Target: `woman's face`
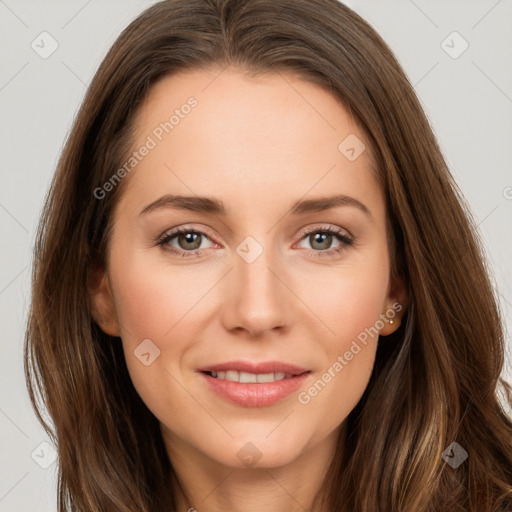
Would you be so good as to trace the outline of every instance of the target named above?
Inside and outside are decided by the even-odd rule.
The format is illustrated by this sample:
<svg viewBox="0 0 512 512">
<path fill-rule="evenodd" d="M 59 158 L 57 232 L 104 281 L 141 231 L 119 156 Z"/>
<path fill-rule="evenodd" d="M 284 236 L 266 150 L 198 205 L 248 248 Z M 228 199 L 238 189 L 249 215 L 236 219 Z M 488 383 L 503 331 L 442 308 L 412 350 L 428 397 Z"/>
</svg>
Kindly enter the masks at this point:
<svg viewBox="0 0 512 512">
<path fill-rule="evenodd" d="M 118 175 L 125 187 L 116 206 L 107 270 L 93 296 L 104 332 L 121 336 L 127 365 L 136 390 L 160 422 L 169 453 L 187 450 L 227 466 L 255 465 L 265 467 L 286 465 L 336 435 L 364 392 L 372 371 L 379 333 L 387 335 L 399 326 L 403 285 L 391 282 L 384 198 L 372 170 L 364 136 L 341 104 L 323 89 L 287 74 L 271 74 L 249 79 L 231 68 L 221 71 L 195 71 L 164 78 L 152 88 L 137 117 L 133 160 Z M 221 366 L 228 372 L 214 377 L 200 371 Z M 383 320 L 383 316 L 393 317 L 393 325 Z M 276 361 L 276 366 L 253 366 Z M 108 194 L 117 182 L 103 188 Z"/>
</svg>

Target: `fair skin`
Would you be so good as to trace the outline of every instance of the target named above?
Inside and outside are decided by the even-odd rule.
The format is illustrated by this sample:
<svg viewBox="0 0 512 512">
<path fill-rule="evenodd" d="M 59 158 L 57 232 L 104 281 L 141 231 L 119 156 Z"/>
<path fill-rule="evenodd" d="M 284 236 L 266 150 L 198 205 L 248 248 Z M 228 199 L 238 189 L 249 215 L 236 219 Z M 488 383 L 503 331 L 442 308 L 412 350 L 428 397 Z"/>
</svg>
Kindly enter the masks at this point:
<svg viewBox="0 0 512 512">
<path fill-rule="evenodd" d="M 254 512 L 320 511 L 314 500 L 335 450 L 338 435 L 345 432 L 345 420 L 364 392 L 373 368 L 378 335 L 369 336 L 366 345 L 306 404 L 297 400 L 300 392 L 308 391 L 366 329 L 372 327 L 397 301 L 405 305 L 404 283 L 391 281 L 384 198 L 370 165 L 370 158 L 364 135 L 338 101 L 319 87 L 288 74 L 271 73 L 251 79 L 232 67 L 219 74 L 219 70 L 189 71 L 160 80 L 151 90 L 136 119 L 137 149 L 159 124 L 193 95 L 199 104 L 131 170 L 113 214 L 114 222 L 107 269 L 101 273 L 92 296 L 99 325 L 106 333 L 121 337 L 130 376 L 138 393 L 160 423 L 165 446 L 186 497 L 178 492 L 179 510 Z M 278 359 L 311 370 L 300 389 L 275 403 L 261 407 L 247 407 L 232 403 L 210 390 L 198 369 L 209 364 L 242 359 L 258 362 Z M 164 207 L 140 214 L 145 207 L 167 194 L 214 197 L 225 205 L 226 215 Z M 353 204 L 293 215 L 289 212 L 295 202 L 336 194 L 348 195 L 367 207 L 369 214 Z M 359 157 L 350 162 L 337 148 L 348 134 L 355 134 L 367 147 Z M 133 354 L 140 343 L 148 338 L 161 353 L 148 367 Z M 248 235 L 264 249 L 260 256 L 249 263 L 235 251 Z M 194 246 L 194 239 L 177 236 L 158 246 L 159 237 L 177 226 L 204 234 Z M 257 448 L 260 458 L 250 467 L 237 455 L 249 442 Z M 378 329 L 383 337 L 398 329 L 403 310 Z M 334 228 L 355 241 L 349 246 L 333 235 L 322 242 L 324 228 Z M 200 242 L 201 254 L 187 258 L 165 249 L 171 247 L 183 254 L 196 252 Z M 340 249 L 338 253 L 319 255 L 322 251 Z M 317 228 L 305 236 L 304 229 Z"/>
</svg>

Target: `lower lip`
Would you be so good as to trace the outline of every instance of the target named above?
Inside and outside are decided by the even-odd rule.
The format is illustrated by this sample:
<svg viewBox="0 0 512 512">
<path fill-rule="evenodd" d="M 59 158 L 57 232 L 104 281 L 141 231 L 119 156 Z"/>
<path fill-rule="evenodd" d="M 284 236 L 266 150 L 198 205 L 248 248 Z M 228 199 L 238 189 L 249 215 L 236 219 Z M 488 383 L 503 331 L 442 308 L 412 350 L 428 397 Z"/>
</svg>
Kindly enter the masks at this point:
<svg viewBox="0 0 512 512">
<path fill-rule="evenodd" d="M 300 375 L 268 383 L 241 383 L 213 377 L 205 373 L 200 372 L 205 379 L 210 388 L 222 397 L 239 405 L 247 407 L 261 407 L 273 404 L 296 391 L 301 387 L 310 372 L 304 373 Z"/>
</svg>

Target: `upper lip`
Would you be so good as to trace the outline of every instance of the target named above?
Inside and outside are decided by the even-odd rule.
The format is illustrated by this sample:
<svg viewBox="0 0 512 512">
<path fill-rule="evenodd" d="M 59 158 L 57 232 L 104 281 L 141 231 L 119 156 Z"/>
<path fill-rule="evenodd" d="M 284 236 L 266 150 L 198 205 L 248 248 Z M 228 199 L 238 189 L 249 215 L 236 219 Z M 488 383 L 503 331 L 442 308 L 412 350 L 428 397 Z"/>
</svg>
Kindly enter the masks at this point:
<svg viewBox="0 0 512 512">
<path fill-rule="evenodd" d="M 223 371 L 234 370 L 240 372 L 246 372 L 256 374 L 283 373 L 295 375 L 299 375 L 309 371 L 296 365 L 278 361 L 271 361 L 256 363 L 239 360 L 209 365 L 198 369 L 199 371 L 204 372 Z"/>
</svg>

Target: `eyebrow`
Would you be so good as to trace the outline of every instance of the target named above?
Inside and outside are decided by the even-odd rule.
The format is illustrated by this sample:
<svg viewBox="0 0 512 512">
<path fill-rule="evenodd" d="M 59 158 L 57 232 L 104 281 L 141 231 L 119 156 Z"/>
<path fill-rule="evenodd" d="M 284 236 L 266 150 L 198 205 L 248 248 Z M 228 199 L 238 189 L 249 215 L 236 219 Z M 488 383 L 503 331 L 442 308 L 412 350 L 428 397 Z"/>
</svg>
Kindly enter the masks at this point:
<svg viewBox="0 0 512 512">
<path fill-rule="evenodd" d="M 168 194 L 147 205 L 138 215 L 144 215 L 161 208 L 171 208 L 198 212 L 226 216 L 226 209 L 222 201 L 214 198 L 195 196 L 185 196 Z M 291 207 L 290 214 L 296 216 L 308 213 L 325 211 L 336 207 L 345 206 L 349 206 L 356 207 L 364 213 L 373 221 L 373 217 L 367 206 L 354 197 L 342 194 L 298 201 Z"/>
</svg>

